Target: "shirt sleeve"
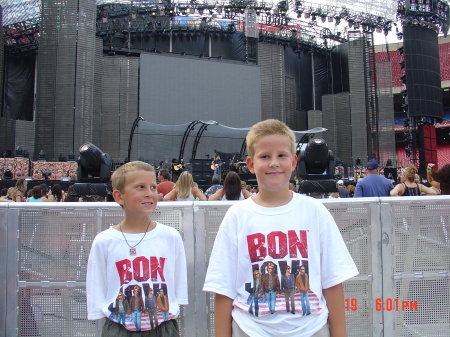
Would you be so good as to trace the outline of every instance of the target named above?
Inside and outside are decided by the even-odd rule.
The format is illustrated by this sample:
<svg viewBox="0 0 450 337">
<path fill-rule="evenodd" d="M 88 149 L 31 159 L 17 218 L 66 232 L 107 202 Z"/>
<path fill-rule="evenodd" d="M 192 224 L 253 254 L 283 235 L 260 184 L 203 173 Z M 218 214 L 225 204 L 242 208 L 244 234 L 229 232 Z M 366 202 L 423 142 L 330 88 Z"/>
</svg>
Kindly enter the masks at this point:
<svg viewBox="0 0 450 337">
<path fill-rule="evenodd" d="M 232 240 L 226 230 L 228 226 L 230 216 L 225 216 L 225 217 L 220 227 L 214 243 L 213 249 L 211 254 L 207 271 L 203 291 L 216 293 L 235 299 L 237 295 L 236 280 L 236 269 L 238 268 L 237 261 L 238 261 L 237 256 L 238 254 L 237 243 Z"/>
<path fill-rule="evenodd" d="M 175 279 L 175 293 L 177 300 L 180 305 L 187 305 L 188 303 L 187 275 L 186 257 L 185 250 L 183 242 L 179 233 L 177 231 L 176 235 L 177 245 L 178 246 L 176 260 L 176 266 L 175 270 L 177 270 L 178 274 Z"/>
<path fill-rule="evenodd" d="M 106 262 L 101 247 L 101 243 L 98 236 L 94 239 L 91 249 L 88 261 L 87 269 L 86 286 L 88 320 L 94 320 L 106 317 L 102 310 L 102 306 L 105 302 L 107 291 L 107 282 L 106 277 L 107 273 L 106 266 Z"/>
</svg>

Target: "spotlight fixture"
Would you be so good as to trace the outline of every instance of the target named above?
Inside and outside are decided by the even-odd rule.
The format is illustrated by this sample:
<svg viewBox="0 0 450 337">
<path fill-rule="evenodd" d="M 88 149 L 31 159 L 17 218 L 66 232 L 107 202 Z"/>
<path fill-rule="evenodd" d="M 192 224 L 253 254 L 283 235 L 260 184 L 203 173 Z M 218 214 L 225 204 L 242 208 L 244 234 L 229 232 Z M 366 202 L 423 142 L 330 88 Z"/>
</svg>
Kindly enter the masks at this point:
<svg viewBox="0 0 450 337">
<path fill-rule="evenodd" d="M 3 174 L 3 179 L 12 179 L 13 177 L 12 171 L 10 169 L 6 169 Z"/>
<path fill-rule="evenodd" d="M 75 154 L 72 152 L 71 151 L 68 155 L 68 161 L 70 162 L 74 162 L 76 161 Z"/>
<path fill-rule="evenodd" d="M 44 162 L 47 161 L 46 158 L 46 152 L 43 150 L 42 149 L 39 153 L 38 157 L 38 161 Z"/>
<path fill-rule="evenodd" d="M 153 19 L 154 18 L 157 16 L 157 10 L 158 12 L 157 8 L 154 7 L 150 9 L 150 15 Z"/>
<path fill-rule="evenodd" d="M 62 154 L 60 154 L 58 158 L 59 162 L 66 162 L 67 161 L 65 156 Z"/>
<path fill-rule="evenodd" d="M 397 49 L 398 50 L 398 54 L 401 55 L 405 54 L 404 53 L 404 46 L 402 46 Z"/>
<path fill-rule="evenodd" d="M 16 158 L 20 158 L 24 157 L 24 151 L 22 147 L 23 146 L 17 146 L 17 147 L 15 151 L 15 156 Z"/>
<path fill-rule="evenodd" d="M 79 151 L 78 168 L 77 176 L 79 182 L 108 182 L 111 176 L 112 160 L 110 156 L 107 153 L 103 153 L 99 148 L 94 145 L 90 143 L 85 143 L 80 147 Z"/>
<path fill-rule="evenodd" d="M 42 176 L 44 179 L 45 180 L 49 180 L 49 177 L 53 174 L 50 172 L 42 172 Z"/>
<path fill-rule="evenodd" d="M 405 61 L 403 60 L 398 62 L 400 66 L 400 69 L 404 69 L 405 67 Z"/>
</svg>

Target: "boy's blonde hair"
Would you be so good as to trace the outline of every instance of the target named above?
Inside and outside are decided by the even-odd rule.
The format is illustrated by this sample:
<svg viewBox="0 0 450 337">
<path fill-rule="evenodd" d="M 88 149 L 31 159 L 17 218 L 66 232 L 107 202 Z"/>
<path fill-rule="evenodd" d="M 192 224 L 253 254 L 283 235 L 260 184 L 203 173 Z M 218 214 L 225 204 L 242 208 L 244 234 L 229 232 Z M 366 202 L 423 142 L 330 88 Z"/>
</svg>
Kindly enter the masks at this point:
<svg viewBox="0 0 450 337">
<path fill-rule="evenodd" d="M 155 169 L 151 165 L 144 162 L 138 161 L 132 161 L 118 167 L 113 173 L 111 178 L 113 190 L 117 190 L 123 193 L 126 183 L 126 178 L 128 173 L 141 170 L 145 171 L 152 172 L 156 175 Z"/>
<path fill-rule="evenodd" d="M 296 138 L 294 132 L 284 123 L 278 120 L 274 119 L 267 119 L 256 124 L 252 126 L 248 133 L 246 137 L 246 143 L 248 155 L 253 158 L 254 153 L 254 149 L 255 143 L 265 136 L 272 135 L 281 135 L 286 136 L 291 144 L 291 151 L 294 156 L 296 153 Z"/>
<path fill-rule="evenodd" d="M 177 195 L 180 198 L 184 199 L 188 198 L 190 194 L 193 187 L 195 186 L 192 175 L 189 171 L 183 171 L 180 175 L 176 183 Z"/>
</svg>

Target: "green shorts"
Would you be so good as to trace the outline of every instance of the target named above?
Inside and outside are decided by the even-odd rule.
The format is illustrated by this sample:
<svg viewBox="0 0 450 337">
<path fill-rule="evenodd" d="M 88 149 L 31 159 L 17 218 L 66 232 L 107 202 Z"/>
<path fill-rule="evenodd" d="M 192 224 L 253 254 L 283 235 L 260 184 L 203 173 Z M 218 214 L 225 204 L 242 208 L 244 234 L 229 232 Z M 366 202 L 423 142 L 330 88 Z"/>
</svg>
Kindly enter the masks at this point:
<svg viewBox="0 0 450 337">
<path fill-rule="evenodd" d="M 101 337 L 179 337 L 178 322 L 174 319 L 163 322 L 154 329 L 146 331 L 130 331 L 126 329 L 123 325 L 119 324 L 107 319 L 103 326 L 102 333 Z"/>
</svg>

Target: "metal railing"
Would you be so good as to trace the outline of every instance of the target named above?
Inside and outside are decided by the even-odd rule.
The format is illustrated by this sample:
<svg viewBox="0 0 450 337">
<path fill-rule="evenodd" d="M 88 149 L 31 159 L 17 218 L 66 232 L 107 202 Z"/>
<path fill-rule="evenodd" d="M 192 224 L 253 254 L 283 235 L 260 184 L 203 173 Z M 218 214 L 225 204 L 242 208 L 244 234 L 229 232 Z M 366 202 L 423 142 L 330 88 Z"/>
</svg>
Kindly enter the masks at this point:
<svg viewBox="0 0 450 337">
<path fill-rule="evenodd" d="M 358 267 L 360 274 L 344 283 L 348 336 L 448 336 L 450 326 L 450 196 L 431 197 L 417 197 L 342 199 L 332 199 L 322 201 L 333 215 L 350 252 Z M 100 336 L 101 321 L 87 321 L 85 283 L 87 261 L 93 237 L 99 232 L 120 221 L 123 209 L 113 203 L 5 203 L 0 205 L 0 324 L 0 336 Z M 182 307 L 180 319 L 180 336 L 214 336 L 214 305 L 213 296 L 202 291 L 209 256 L 222 218 L 232 202 L 160 202 L 152 218 L 177 229 L 181 233 L 185 245 L 188 270 L 189 306 Z"/>
</svg>

